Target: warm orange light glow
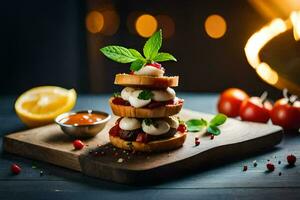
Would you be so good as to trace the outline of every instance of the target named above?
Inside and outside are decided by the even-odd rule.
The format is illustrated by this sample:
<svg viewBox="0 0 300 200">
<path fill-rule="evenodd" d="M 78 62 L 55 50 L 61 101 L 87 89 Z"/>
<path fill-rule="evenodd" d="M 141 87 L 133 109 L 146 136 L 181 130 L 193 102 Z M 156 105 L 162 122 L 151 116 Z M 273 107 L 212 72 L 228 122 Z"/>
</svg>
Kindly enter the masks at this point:
<svg viewBox="0 0 300 200">
<path fill-rule="evenodd" d="M 279 77 L 278 73 L 271 68 L 267 63 L 261 61 L 259 57 L 259 53 L 264 46 L 271 40 L 275 37 L 284 32 L 293 28 L 294 28 L 294 34 L 295 40 L 299 40 L 300 30 L 300 12 L 295 11 L 291 13 L 290 17 L 285 21 L 279 18 L 274 19 L 267 25 L 262 28 L 251 36 L 248 41 L 244 49 L 248 61 L 251 66 L 255 69 L 257 73 L 262 79 L 268 83 L 273 85 L 277 85 L 277 87 L 283 87 L 278 84 L 279 81 L 284 82 L 288 82 Z"/>
<path fill-rule="evenodd" d="M 260 64 L 259 53 L 262 48 L 273 38 L 283 32 L 287 30 L 287 27 L 285 23 L 282 19 L 276 19 L 271 22 L 271 23 L 252 35 L 248 41 L 245 47 L 245 51 L 247 59 L 250 65 L 255 68 Z"/>
<path fill-rule="evenodd" d="M 281 18 L 285 18 L 289 17 L 290 13 L 295 10 L 300 10 L 300 1 L 298 0 L 248 0 L 249 3 L 263 16 L 268 19 Z"/>
<path fill-rule="evenodd" d="M 170 16 L 164 15 L 160 15 L 156 16 L 156 18 L 158 22 L 160 28 L 162 28 L 163 33 L 163 37 L 165 38 L 169 38 L 174 34 L 175 30 L 175 24 L 173 20 Z"/>
<path fill-rule="evenodd" d="M 220 38 L 225 34 L 226 30 L 226 22 L 224 18 L 222 16 L 218 15 L 211 15 L 206 19 L 205 24 L 205 30 L 208 35 L 212 38 L 216 39 Z"/>
<path fill-rule="evenodd" d="M 92 11 L 87 15 L 86 20 L 86 27 L 89 32 L 94 33 L 98 33 L 103 29 L 104 23 L 104 18 L 102 14 L 100 12 L 96 11 Z"/>
<path fill-rule="evenodd" d="M 296 12 L 297 11 L 293 12 L 292 12 L 290 17 L 291 19 L 291 21 L 293 25 L 294 29 L 293 28 L 294 37 L 296 41 L 300 40 L 300 11 Z"/>
<path fill-rule="evenodd" d="M 268 64 L 263 62 L 264 63 L 260 63 L 256 69 L 256 71 L 262 79 L 266 81 L 268 83 L 273 85 L 277 83 L 278 79 L 278 73 L 271 69 L 271 68 Z"/>
<path fill-rule="evenodd" d="M 144 15 L 139 16 L 136 21 L 135 23 L 135 27 L 138 34 L 143 37 L 149 37 L 157 30 L 157 26 L 158 24 L 156 19 L 152 15 L 146 14 L 142 14 Z"/>
</svg>

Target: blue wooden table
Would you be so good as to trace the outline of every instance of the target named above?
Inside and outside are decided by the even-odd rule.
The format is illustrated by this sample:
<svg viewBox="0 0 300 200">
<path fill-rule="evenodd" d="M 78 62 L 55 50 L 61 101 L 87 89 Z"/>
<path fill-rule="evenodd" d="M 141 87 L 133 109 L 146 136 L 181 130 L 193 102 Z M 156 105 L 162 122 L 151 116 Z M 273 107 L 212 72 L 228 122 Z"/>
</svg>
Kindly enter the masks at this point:
<svg viewBox="0 0 300 200">
<path fill-rule="evenodd" d="M 250 155 L 242 160 L 232 160 L 221 164 L 217 166 L 212 166 L 198 172 L 167 182 L 160 183 L 156 185 L 146 186 L 131 186 L 118 184 L 104 181 L 88 177 L 76 172 L 44 163 L 23 158 L 5 153 L 1 150 L 0 159 L 0 200 L 9 199 L 91 199 L 132 199 L 134 198 L 145 199 L 239 199 L 243 198 L 250 199 L 300 199 L 300 138 L 299 134 L 290 134 L 285 136 L 281 144 L 274 148 L 264 152 L 254 155 Z M 2 136 L 15 131 L 20 130 L 25 128 L 23 124 L 19 121 L 13 109 L 15 97 L 6 97 L 2 96 L 0 99 L 0 147 L 2 148 Z M 215 113 L 216 109 L 217 95 L 211 94 L 189 94 L 183 93 L 178 95 L 185 98 L 185 108 L 187 108 L 202 112 Z M 96 96 L 79 96 L 76 109 L 91 109 L 104 110 L 110 112 L 107 102 L 110 95 L 100 95 Z M 287 167 L 286 156 L 290 153 L 296 154 L 299 163 L 294 167 Z M 17 163 L 22 166 L 22 173 L 18 175 L 11 175 L 10 168 L 11 163 Z M 274 172 L 268 173 L 265 166 L 268 160 L 274 163 L 276 168 Z M 244 165 L 248 166 L 247 172 L 242 171 Z M 254 167 L 252 162 L 256 160 L 258 166 Z"/>
</svg>

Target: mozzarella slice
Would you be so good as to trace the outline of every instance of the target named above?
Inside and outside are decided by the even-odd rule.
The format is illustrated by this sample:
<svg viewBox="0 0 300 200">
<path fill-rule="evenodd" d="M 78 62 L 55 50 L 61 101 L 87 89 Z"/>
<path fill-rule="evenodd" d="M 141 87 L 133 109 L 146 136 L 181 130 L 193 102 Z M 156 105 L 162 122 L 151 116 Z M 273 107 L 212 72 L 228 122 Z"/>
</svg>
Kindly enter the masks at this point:
<svg viewBox="0 0 300 200">
<path fill-rule="evenodd" d="M 165 90 L 154 90 L 152 91 L 153 95 L 152 99 L 156 101 L 166 101 L 174 99 L 176 95 L 175 90 L 169 87 Z"/>
<path fill-rule="evenodd" d="M 138 98 L 139 94 L 144 90 L 137 90 L 133 92 L 132 92 L 128 99 L 130 103 L 130 105 L 136 108 L 140 108 L 145 106 L 151 102 L 151 99 L 146 100 L 140 99 Z"/>
<path fill-rule="evenodd" d="M 145 122 L 145 120 L 143 120 L 142 125 L 142 130 L 146 133 L 150 135 L 161 135 L 168 132 L 170 130 L 170 126 L 166 121 L 160 120 L 156 120 L 155 123 L 155 127 L 153 124 L 147 125 Z"/>
<path fill-rule="evenodd" d="M 130 87 L 126 87 L 121 91 L 121 95 L 122 99 L 128 101 L 129 99 L 129 97 L 132 93 L 133 91 L 134 93 L 135 89 Z"/>
<path fill-rule="evenodd" d="M 156 67 L 149 65 L 147 65 L 143 67 L 139 70 L 138 71 L 134 71 L 134 74 L 137 75 L 146 75 L 151 76 L 160 77 L 164 75 L 164 70 L 156 68 Z"/>
<path fill-rule="evenodd" d="M 139 120 L 135 118 L 131 118 L 125 117 L 121 119 L 119 123 L 119 127 L 123 130 L 127 130 L 129 131 L 131 130 L 135 130 L 141 128 L 141 124 Z"/>
<path fill-rule="evenodd" d="M 179 119 L 178 121 L 177 117 L 168 117 L 164 119 L 166 120 L 165 121 L 169 124 L 171 128 L 173 128 L 177 129 L 179 125 Z"/>
</svg>

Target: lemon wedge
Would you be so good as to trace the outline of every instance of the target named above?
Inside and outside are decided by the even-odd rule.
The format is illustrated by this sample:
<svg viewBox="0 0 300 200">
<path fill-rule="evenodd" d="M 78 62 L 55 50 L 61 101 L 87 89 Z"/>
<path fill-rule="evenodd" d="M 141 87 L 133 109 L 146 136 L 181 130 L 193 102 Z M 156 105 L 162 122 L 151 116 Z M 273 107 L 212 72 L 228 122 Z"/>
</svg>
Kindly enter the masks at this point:
<svg viewBox="0 0 300 200">
<path fill-rule="evenodd" d="M 60 87 L 52 86 L 42 86 L 40 87 L 36 87 L 29 90 L 24 93 L 19 97 L 15 103 L 15 109 L 17 114 L 23 123 L 30 127 L 35 127 L 45 125 L 53 122 L 56 117 L 61 114 L 70 111 L 75 105 L 77 96 L 75 89 L 68 90 Z"/>
</svg>

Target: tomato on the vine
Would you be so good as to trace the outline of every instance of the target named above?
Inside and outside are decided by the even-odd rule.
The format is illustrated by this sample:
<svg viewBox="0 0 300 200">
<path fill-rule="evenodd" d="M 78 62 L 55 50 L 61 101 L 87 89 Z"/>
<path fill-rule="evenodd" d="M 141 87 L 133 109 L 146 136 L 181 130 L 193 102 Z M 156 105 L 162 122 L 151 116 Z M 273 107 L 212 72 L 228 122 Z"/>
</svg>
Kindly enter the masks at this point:
<svg viewBox="0 0 300 200">
<path fill-rule="evenodd" d="M 249 98 L 248 94 L 242 90 L 237 88 L 230 88 L 226 90 L 225 90 L 220 96 L 217 107 L 220 114 L 221 112 L 229 117 L 237 117 L 239 114 L 240 106 L 241 104 L 244 100 Z"/>
<path fill-rule="evenodd" d="M 260 97 L 251 97 L 251 98 L 244 100 L 240 108 L 240 116 L 243 121 L 248 121 L 265 123 L 269 120 L 270 116 L 271 108 L 272 110 L 272 105 L 269 101 L 265 100 L 264 100 Z"/>
<path fill-rule="evenodd" d="M 292 103 L 287 99 L 286 98 L 282 98 L 275 103 L 273 108 L 271 112 L 271 119 L 274 125 L 275 124 L 281 126 L 285 129 L 299 129 L 300 127 L 300 101 L 296 101 Z"/>
</svg>

